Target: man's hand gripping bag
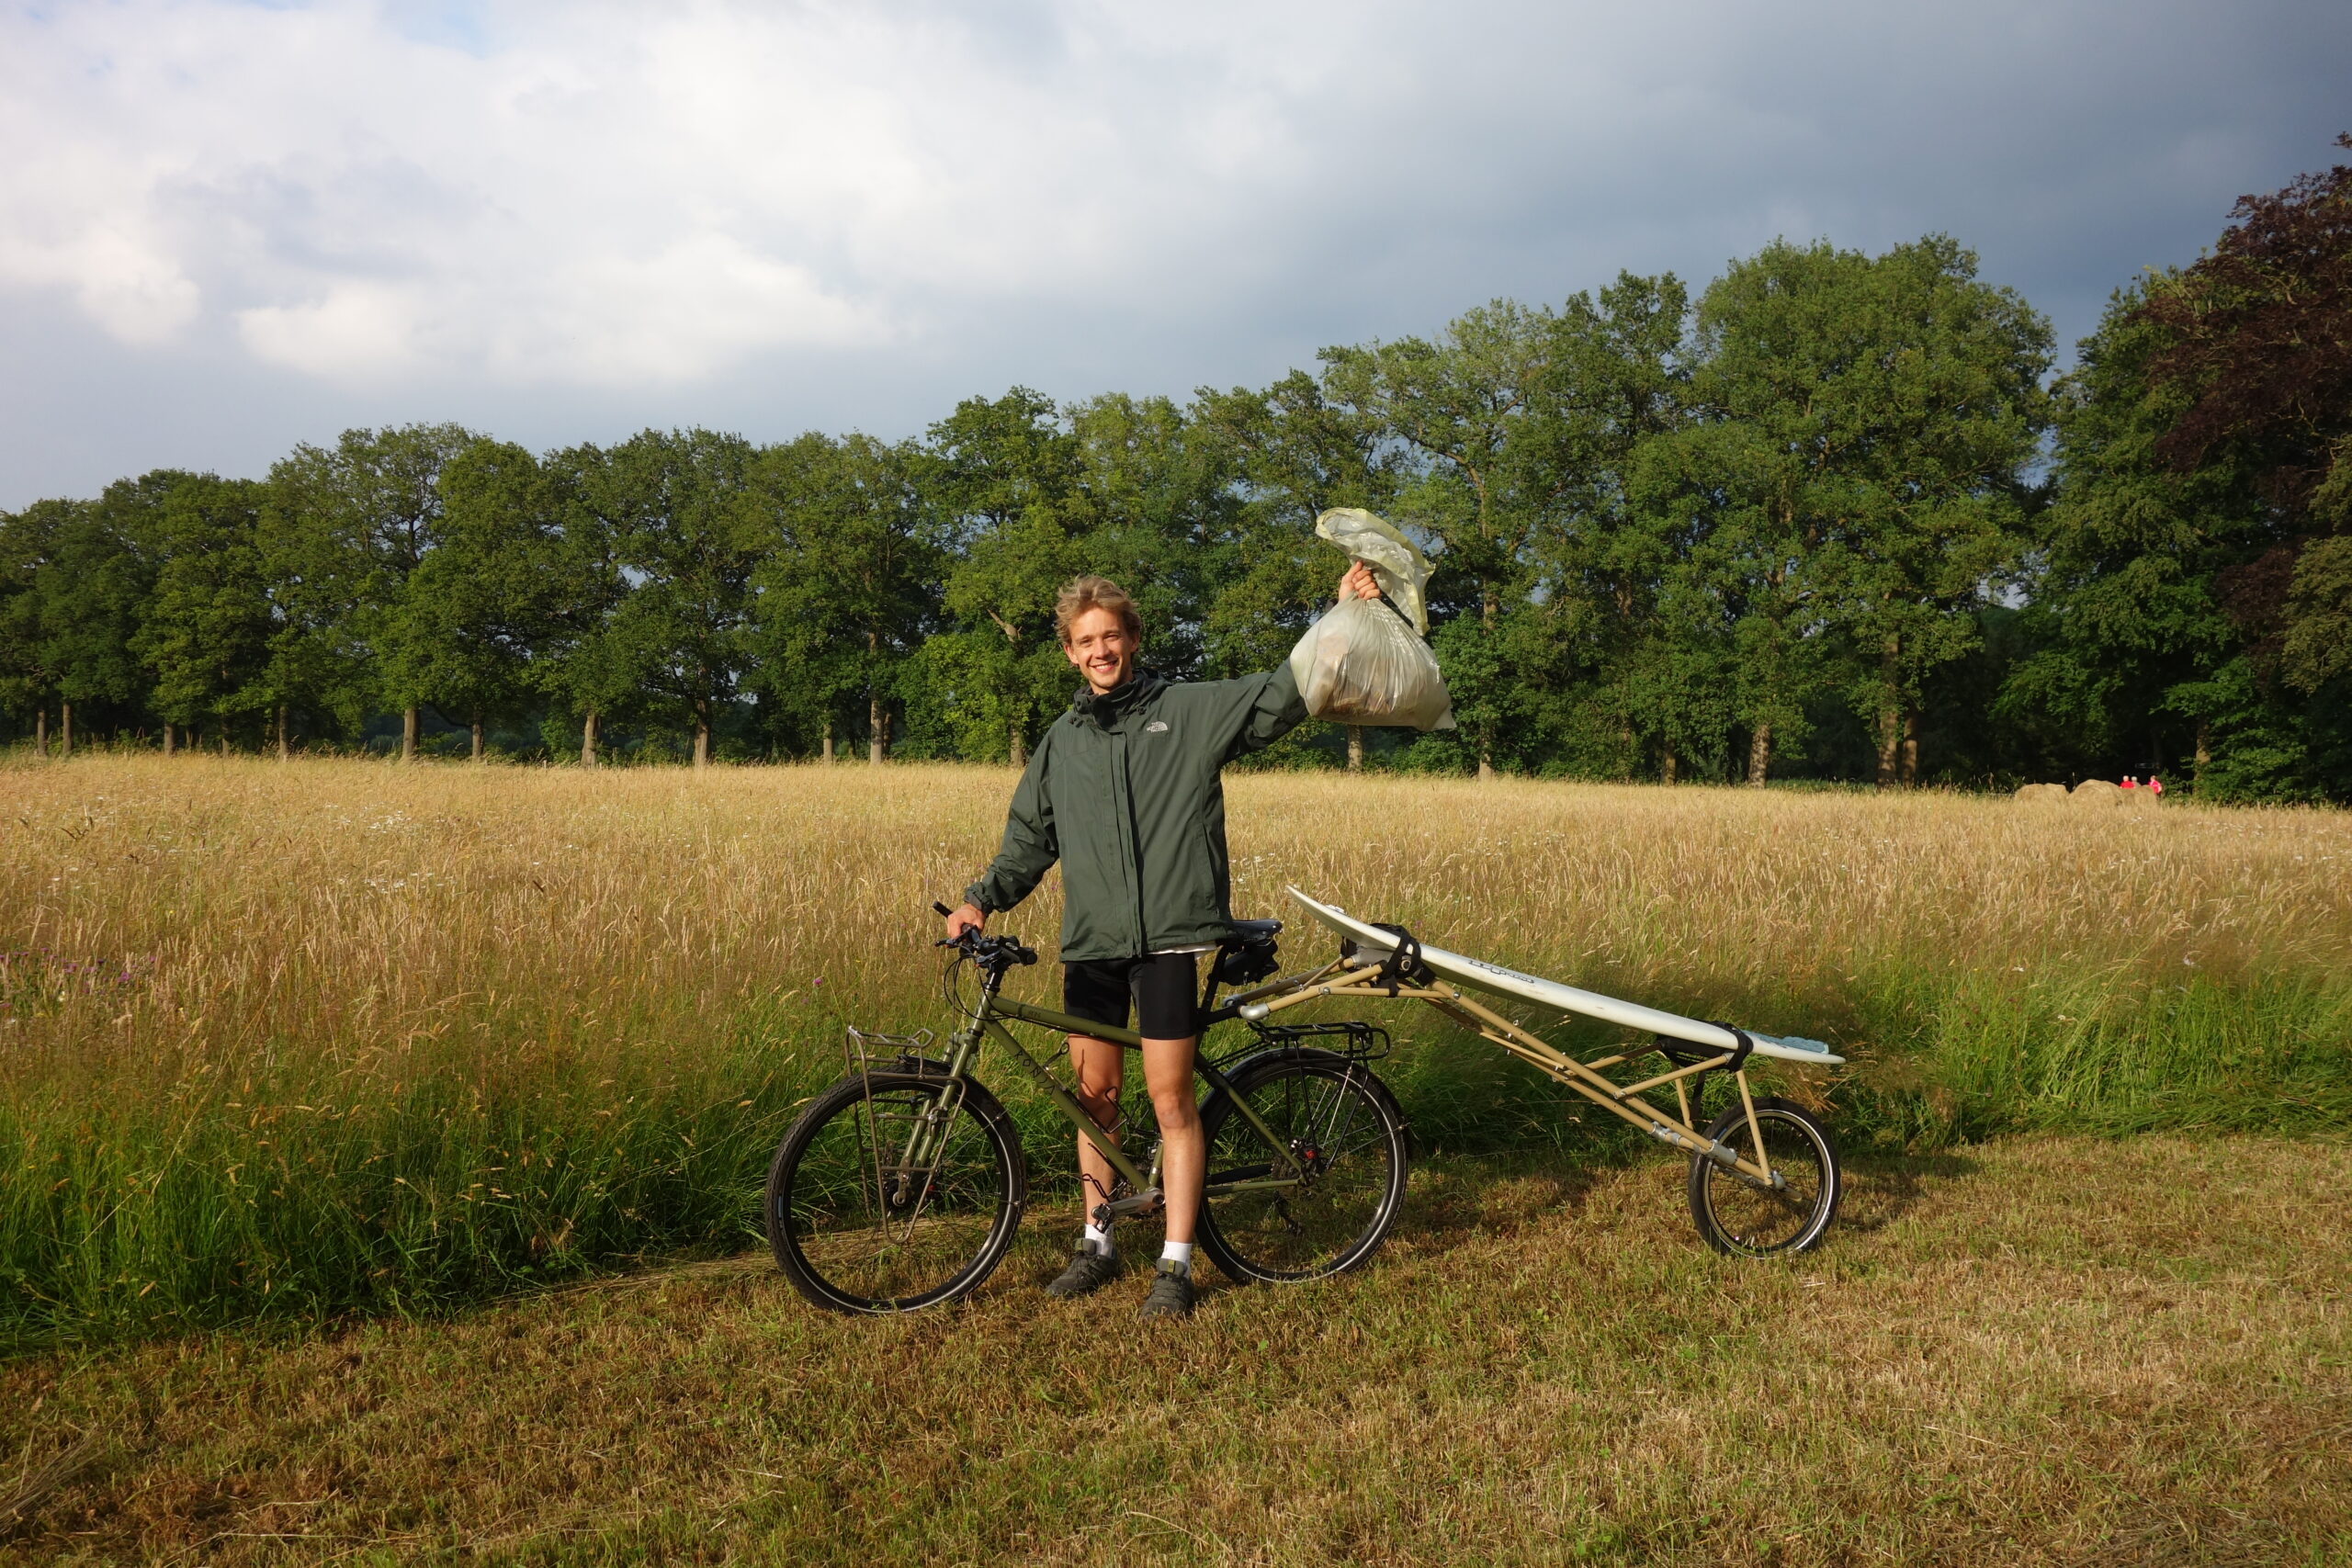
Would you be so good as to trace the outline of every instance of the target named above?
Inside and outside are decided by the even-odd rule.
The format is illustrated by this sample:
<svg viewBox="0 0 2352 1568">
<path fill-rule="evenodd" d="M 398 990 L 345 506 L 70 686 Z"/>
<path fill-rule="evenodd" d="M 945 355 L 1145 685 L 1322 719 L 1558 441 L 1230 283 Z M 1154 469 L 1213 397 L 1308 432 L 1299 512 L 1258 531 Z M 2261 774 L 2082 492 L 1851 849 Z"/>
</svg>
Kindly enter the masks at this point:
<svg viewBox="0 0 2352 1568">
<path fill-rule="evenodd" d="M 1352 725 L 1411 728 L 1422 731 L 1454 728 L 1451 701 L 1436 660 L 1422 637 L 1427 626 L 1424 592 L 1431 568 L 1421 553 L 1391 525 L 1361 508 L 1327 510 L 1317 520 L 1317 533 L 1371 567 L 1385 597 L 1381 600 L 1344 599 L 1310 626 L 1290 655 L 1290 667 L 1310 715 L 1320 719 Z"/>
</svg>

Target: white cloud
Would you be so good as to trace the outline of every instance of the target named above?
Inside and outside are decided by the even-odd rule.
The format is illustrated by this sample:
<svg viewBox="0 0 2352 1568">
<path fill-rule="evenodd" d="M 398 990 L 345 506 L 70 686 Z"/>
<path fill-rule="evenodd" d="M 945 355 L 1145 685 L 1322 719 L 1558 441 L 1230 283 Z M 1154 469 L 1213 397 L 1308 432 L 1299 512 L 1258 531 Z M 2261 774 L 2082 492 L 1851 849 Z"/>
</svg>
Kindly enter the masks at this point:
<svg viewBox="0 0 2352 1568">
<path fill-rule="evenodd" d="M 1039 49 L 987 33 L 952 9 L 735 6 L 505 8 L 483 51 L 421 39 L 370 6 L 327 3 L 290 13 L 234 5 L 133 3 L 8 22 L 7 138 L 38 156 L 0 181 L 6 221 L 62 237 L 6 265 L 11 282 L 54 285 L 76 271 L 68 258 L 105 252 L 107 284 L 85 268 L 74 298 L 98 325 L 123 341 L 153 342 L 209 315 L 234 321 L 245 349 L 269 364 L 345 382 L 464 370 L 523 383 L 694 379 L 778 346 L 877 346 L 990 298 L 1043 299 L 1128 290 L 1273 168 L 1299 168 L 1285 118 L 1250 81 L 1189 90 L 1232 65 L 1199 41 L 1148 37 L 1117 9 L 1070 3 L 1030 15 Z M 89 166 L 99 177 L 75 191 L 39 173 L 51 157 Z M 119 236 L 155 236 L 134 253 Z"/>
<path fill-rule="evenodd" d="M 153 235 L 132 232 L 107 215 L 96 215 L 47 244 L 21 232 L 0 237 L 0 279 L 23 287 L 64 293 L 93 321 L 121 343 L 141 346 L 168 342 L 196 318 L 199 306 L 198 289 Z"/>
<path fill-rule="evenodd" d="M 240 334 L 247 348 L 260 360 L 329 379 L 349 380 L 407 371 L 417 364 L 431 303 L 415 288 L 361 281 L 333 284 L 320 299 L 298 305 L 253 307 L 237 312 Z"/>
<path fill-rule="evenodd" d="M 1639 7 L 1590 0 L 1198 0 L 1182 6 L 1116 1 L 514 0 L 243 5 L 229 0 L 61 0 L 0 12 L 0 339 L 59 359 L 0 394 L 0 504 L 162 461 L 260 463 L 324 421 L 462 417 L 535 442 L 695 420 L 777 434 L 808 426 L 915 430 L 966 394 L 1023 380 L 1060 396 L 1269 378 L 1325 343 L 1427 329 L 1497 294 L 1553 300 L 1628 268 L 1676 268 L 1694 283 L 1779 233 L 1875 248 L 1932 230 L 1953 231 L 2075 333 L 2140 266 L 2191 257 L 2240 191 L 2272 188 L 2326 157 L 2352 56 L 2352 12 L 2329 0 L 1665 1 Z M 104 452 L 94 473 L 65 479 L 49 454 Z"/>
</svg>

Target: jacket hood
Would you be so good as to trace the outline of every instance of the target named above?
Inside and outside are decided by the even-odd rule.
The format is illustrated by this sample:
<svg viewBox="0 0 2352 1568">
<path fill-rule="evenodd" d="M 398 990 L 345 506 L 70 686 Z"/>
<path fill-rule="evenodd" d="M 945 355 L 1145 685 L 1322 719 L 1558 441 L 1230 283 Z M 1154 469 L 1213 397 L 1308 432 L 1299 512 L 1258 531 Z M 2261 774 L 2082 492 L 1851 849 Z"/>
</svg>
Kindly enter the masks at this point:
<svg viewBox="0 0 2352 1568">
<path fill-rule="evenodd" d="M 1072 704 L 1071 712 L 1080 717 L 1091 720 L 1097 727 L 1107 729 L 1130 709 L 1167 683 L 1162 677 L 1148 668 L 1138 667 L 1127 681 L 1108 693 L 1096 694 L 1089 687 L 1081 687 Z"/>
</svg>

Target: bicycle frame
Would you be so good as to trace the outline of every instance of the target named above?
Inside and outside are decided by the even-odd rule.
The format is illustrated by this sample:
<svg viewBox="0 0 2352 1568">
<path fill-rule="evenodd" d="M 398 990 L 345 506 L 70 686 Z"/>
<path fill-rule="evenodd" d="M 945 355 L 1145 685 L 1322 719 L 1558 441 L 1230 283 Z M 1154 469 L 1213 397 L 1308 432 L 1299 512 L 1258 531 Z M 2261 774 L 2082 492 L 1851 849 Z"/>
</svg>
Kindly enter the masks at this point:
<svg viewBox="0 0 2352 1568">
<path fill-rule="evenodd" d="M 1069 1090 L 999 1021 L 1008 1019 L 1069 1034 L 1081 1034 L 1139 1050 L 1143 1038 L 1136 1032 L 1001 997 L 1002 971 L 984 974 L 980 1003 L 969 1024 L 950 1038 L 946 1064 L 951 1083 L 961 1083 L 977 1058 L 984 1037 L 1001 1042 L 1052 1103 L 1099 1152 L 1131 1189 L 1131 1197 L 1105 1201 L 1091 1212 L 1100 1219 L 1155 1209 L 1160 1201 L 1159 1154 L 1148 1174 L 1136 1165 Z M 1236 1111 L 1256 1131 L 1279 1163 L 1275 1173 L 1262 1179 L 1209 1182 L 1204 1197 L 1295 1188 L 1307 1176 L 1305 1168 L 1216 1064 L 1200 1055 L 1196 1042 L 1193 1072 L 1214 1090 L 1225 1090 Z M 936 1112 L 912 1136 L 903 1168 L 921 1168 L 940 1152 L 932 1141 L 944 1139 L 954 1100 L 944 1098 Z M 1236 1014 L 1231 1004 L 1204 1014 L 1204 1030 Z"/>
<path fill-rule="evenodd" d="M 1390 962 L 1365 963 L 1342 957 L 1306 974 L 1285 977 L 1227 998 L 1227 1007 L 1250 1009 L 1245 1016 L 1255 1018 L 1328 997 L 1374 1001 L 1418 999 L 1668 1145 L 1707 1158 L 1750 1186 L 1776 1190 L 1786 1188 L 1784 1176 L 1711 1138 L 1694 1127 L 1689 1082 L 1712 1070 L 1726 1070 L 1736 1083 L 1754 1150 L 1764 1147 L 1745 1064 L 1728 1051 L 1622 1088 L 1604 1074 L 1650 1052 L 1653 1046 L 1615 1053 L 1587 1061 L 1567 1055 L 1437 977 L 1419 984 L 1398 979 Z M 1645 1097 L 1671 1084 L 1679 1114 L 1664 1109 Z"/>
</svg>

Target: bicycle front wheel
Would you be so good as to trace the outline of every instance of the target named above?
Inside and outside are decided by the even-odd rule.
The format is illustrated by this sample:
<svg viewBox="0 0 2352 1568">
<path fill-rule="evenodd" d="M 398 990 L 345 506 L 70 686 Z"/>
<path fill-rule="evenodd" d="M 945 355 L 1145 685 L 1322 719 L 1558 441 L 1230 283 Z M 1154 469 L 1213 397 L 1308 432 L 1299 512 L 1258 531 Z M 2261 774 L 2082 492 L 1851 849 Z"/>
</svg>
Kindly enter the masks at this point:
<svg viewBox="0 0 2352 1568">
<path fill-rule="evenodd" d="M 1405 1187 L 1408 1150 L 1406 1124 L 1386 1089 L 1362 1063 L 1316 1050 L 1283 1050 L 1246 1061 L 1231 1077 L 1231 1095 L 1220 1090 L 1203 1110 L 1208 1150 L 1207 1186 L 1198 1239 L 1217 1268 L 1237 1281 L 1301 1281 L 1337 1273 L 1363 1263 L 1376 1250 L 1396 1217 Z"/>
<path fill-rule="evenodd" d="M 1781 1188 L 1762 1188 L 1745 1173 L 1728 1170 L 1703 1156 L 1693 1156 L 1689 1180 L 1689 1202 L 1699 1231 L 1711 1247 L 1727 1255 L 1756 1258 L 1804 1251 L 1817 1244 L 1834 1218 L 1842 1189 L 1836 1148 L 1826 1127 L 1810 1112 L 1777 1097 L 1756 1100 L 1754 1133 L 1744 1108 L 1736 1102 L 1713 1123 L 1706 1134 L 1781 1177 Z M 1756 1133 L 1761 1134 L 1760 1160 Z"/>
<path fill-rule="evenodd" d="M 788 1131 L 775 1157 L 763 1199 L 766 1230 L 777 1265 L 802 1294 L 820 1306 L 854 1314 L 906 1311 L 956 1299 L 982 1284 L 1010 1247 L 1025 1200 L 1025 1168 L 1013 1125 L 996 1099 L 972 1080 L 926 1073 L 880 1072 L 844 1078 L 811 1103 Z"/>
</svg>

